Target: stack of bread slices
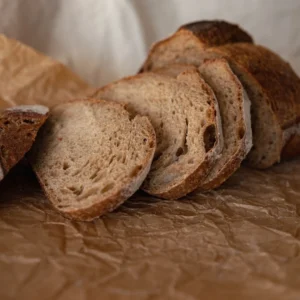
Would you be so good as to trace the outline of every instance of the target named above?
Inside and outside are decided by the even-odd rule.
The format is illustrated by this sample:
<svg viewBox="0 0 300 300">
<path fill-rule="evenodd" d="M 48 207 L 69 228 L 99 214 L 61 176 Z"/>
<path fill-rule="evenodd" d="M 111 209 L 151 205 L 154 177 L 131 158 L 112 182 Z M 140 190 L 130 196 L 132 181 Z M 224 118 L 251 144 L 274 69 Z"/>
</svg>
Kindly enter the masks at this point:
<svg viewBox="0 0 300 300">
<path fill-rule="evenodd" d="M 244 160 L 247 165 L 260 169 L 265 169 L 284 159 L 300 155 L 300 81 L 290 65 L 270 50 L 254 44 L 250 35 L 236 25 L 221 21 L 201 21 L 180 27 L 173 35 L 153 46 L 138 75 L 125 78 L 101 88 L 89 98 L 59 105 L 52 109 L 48 120 L 38 136 L 29 157 L 33 167 L 49 199 L 58 210 L 67 216 L 79 220 L 90 220 L 114 209 L 140 188 L 152 196 L 168 199 L 178 199 L 197 189 L 204 191 L 217 188 L 229 178 L 240 166 Z"/>
</svg>

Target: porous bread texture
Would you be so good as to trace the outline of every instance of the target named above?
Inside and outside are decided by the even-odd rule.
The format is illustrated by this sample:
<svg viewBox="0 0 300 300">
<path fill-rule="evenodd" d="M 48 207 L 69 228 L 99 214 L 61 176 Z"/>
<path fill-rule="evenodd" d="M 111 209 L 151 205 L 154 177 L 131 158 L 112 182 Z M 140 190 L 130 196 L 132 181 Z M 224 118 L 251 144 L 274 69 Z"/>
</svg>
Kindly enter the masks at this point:
<svg viewBox="0 0 300 300">
<path fill-rule="evenodd" d="M 221 45 L 231 43 L 245 42 L 252 43 L 253 39 L 246 31 L 235 24 L 220 20 L 212 20 L 208 21 L 199 21 L 183 25 L 171 36 L 154 44 L 150 50 L 147 58 L 141 69 L 142 72 L 149 71 L 162 67 L 168 64 L 177 63 L 181 63 L 180 58 L 183 52 L 188 55 L 191 61 L 191 64 L 195 63 L 196 64 L 198 60 L 199 51 L 207 48 Z"/>
<path fill-rule="evenodd" d="M 146 73 L 120 80 L 99 90 L 94 96 L 105 99 L 125 103 L 127 107 L 133 114 L 137 113 L 148 116 L 155 129 L 157 138 L 157 148 L 151 170 L 142 187 L 148 193 L 162 198 L 171 199 L 181 198 L 198 187 L 207 175 L 211 167 L 219 156 L 223 147 L 222 127 L 217 102 L 211 89 L 201 78 L 198 71 L 192 70 L 180 74 L 175 78 L 158 74 Z"/>
<path fill-rule="evenodd" d="M 250 101 L 240 82 L 231 70 L 229 65 L 225 59 L 212 59 L 204 62 L 199 69 L 201 75 L 210 86 L 214 92 L 218 101 L 222 122 L 222 126 L 224 138 L 224 146 L 222 154 L 212 167 L 207 177 L 199 188 L 205 190 L 216 188 L 224 182 L 239 168 L 241 163 L 252 147 L 252 135 L 250 109 Z M 182 64 L 171 64 L 155 70 L 154 72 L 175 77 L 181 72 L 185 70 L 194 70 L 198 69 L 194 65 Z"/>
<path fill-rule="evenodd" d="M 252 146 L 252 138 L 251 119 L 250 108 L 251 104 L 247 94 L 242 85 L 230 68 L 226 60 L 222 59 L 206 60 L 199 68 L 201 74 L 205 80 L 212 88 L 217 98 L 219 104 L 223 127 L 224 143 L 224 148 L 222 154 L 219 159 L 213 167 L 201 188 L 205 189 L 212 189 L 218 187 L 224 182 L 239 168 Z"/>
<path fill-rule="evenodd" d="M 77 220 L 91 220 L 115 209 L 133 194 L 139 188 L 149 171 L 156 147 L 155 132 L 147 117 L 136 115 L 133 119 L 121 104 L 99 100 L 90 99 L 61 104 L 53 109 L 48 121 L 39 135 L 37 141 L 30 154 L 30 160 L 42 186 L 55 208 L 68 217 Z"/>
<path fill-rule="evenodd" d="M 48 108 L 44 106 L 33 107 L 31 106 L 16 106 L 16 107 L 2 111 L 0 114 L 0 182 L 10 170 L 13 167 L 19 162 L 30 149 L 35 140 L 37 132 L 44 123 L 48 115 Z"/>
</svg>

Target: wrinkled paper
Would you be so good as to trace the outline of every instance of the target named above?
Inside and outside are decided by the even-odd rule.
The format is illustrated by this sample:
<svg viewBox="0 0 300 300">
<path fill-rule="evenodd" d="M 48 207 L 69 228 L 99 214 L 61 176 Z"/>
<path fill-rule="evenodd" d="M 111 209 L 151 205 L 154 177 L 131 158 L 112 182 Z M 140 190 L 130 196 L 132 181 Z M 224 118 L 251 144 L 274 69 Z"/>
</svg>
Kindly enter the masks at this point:
<svg viewBox="0 0 300 300">
<path fill-rule="evenodd" d="M 160 200 L 139 192 L 118 209 L 95 221 L 89 223 L 68 221 L 54 210 L 44 195 L 32 171 L 24 165 L 17 166 L 0 184 L 0 299 L 60 300 L 113 299 L 188 299 L 268 299 L 300 299 L 300 159 L 278 165 L 265 171 L 242 168 L 218 190 L 205 193 L 195 192 L 181 200 L 175 201 Z M 182 23 L 200 19 L 222 18 L 239 23 L 252 33 L 258 42 L 273 49 L 290 61 L 299 74 L 300 70 L 299 0 L 248 1 L 232 0 L 228 1 L 170 0 L 136 1 L 124 0 L 99 1 L 91 0 L 54 0 L 18 1 L 0 0 L 1 17 L 0 30 L 11 38 L 16 38 L 66 64 L 90 84 L 98 86 L 125 75 L 133 74 L 139 68 L 151 43 L 171 33 Z M 40 54 L 30 54 L 20 46 L 14 50 L 14 59 L 6 58 L 0 50 L 0 107 L 37 102 L 51 106 L 68 98 L 89 94 L 90 86 L 59 63 Z M 54 71 L 58 69 L 64 74 L 58 81 Z M 30 57 L 24 61 L 24 55 L 18 56 L 20 49 Z M 26 64 L 27 74 L 20 73 L 19 69 Z M 4 44 L 0 37 L 0 48 Z"/>
</svg>

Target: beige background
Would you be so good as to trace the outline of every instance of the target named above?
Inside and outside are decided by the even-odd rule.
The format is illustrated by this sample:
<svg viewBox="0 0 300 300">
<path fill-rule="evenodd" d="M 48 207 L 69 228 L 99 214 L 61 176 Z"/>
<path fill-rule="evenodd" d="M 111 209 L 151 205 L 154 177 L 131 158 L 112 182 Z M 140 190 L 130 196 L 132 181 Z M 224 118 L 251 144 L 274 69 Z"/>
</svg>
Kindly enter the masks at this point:
<svg viewBox="0 0 300 300">
<path fill-rule="evenodd" d="M 273 49 L 290 61 L 298 73 L 300 73 L 300 0 L 294 0 L 166 0 L 39 0 L 0 0 L 1 17 L 0 22 L 0 31 L 18 39 L 66 63 L 89 82 L 99 86 L 123 76 L 136 72 L 145 57 L 148 47 L 155 41 L 171 33 L 183 23 L 201 19 L 224 19 L 240 24 L 253 34 L 257 42 Z"/>
</svg>

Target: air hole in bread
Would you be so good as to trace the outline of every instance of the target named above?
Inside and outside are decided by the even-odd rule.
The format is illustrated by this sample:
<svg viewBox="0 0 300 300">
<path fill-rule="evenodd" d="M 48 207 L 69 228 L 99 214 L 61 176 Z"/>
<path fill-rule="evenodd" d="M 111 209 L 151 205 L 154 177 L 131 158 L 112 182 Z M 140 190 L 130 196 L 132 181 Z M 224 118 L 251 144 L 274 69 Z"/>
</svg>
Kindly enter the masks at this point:
<svg viewBox="0 0 300 300">
<path fill-rule="evenodd" d="M 182 155 L 184 152 L 183 148 L 181 147 L 179 147 L 176 152 L 176 156 L 178 157 Z"/>
<path fill-rule="evenodd" d="M 27 132 L 27 137 L 31 137 L 32 135 L 33 134 L 29 132 L 28 134 Z"/>
<path fill-rule="evenodd" d="M 147 142 L 147 139 L 145 137 L 143 140 L 143 141 L 144 146 Z"/>
<path fill-rule="evenodd" d="M 67 162 L 64 162 L 63 165 L 63 170 L 67 170 L 70 166 Z"/>
<path fill-rule="evenodd" d="M 83 189 L 83 186 L 78 187 L 72 186 L 68 187 L 67 187 L 72 193 L 78 196 L 82 193 Z"/>
<path fill-rule="evenodd" d="M 172 114 L 175 115 L 175 111 L 173 109 Z"/>
<path fill-rule="evenodd" d="M 154 142 L 152 140 L 149 144 L 149 147 L 152 148 L 154 147 Z"/>
<path fill-rule="evenodd" d="M 137 166 L 131 171 L 130 175 L 132 178 L 137 176 L 137 175 L 140 171 L 142 168 L 142 166 L 140 165 L 138 166 Z"/>
<path fill-rule="evenodd" d="M 234 116 L 233 119 L 235 123 L 237 120 L 237 116 Z"/>
<path fill-rule="evenodd" d="M 193 164 L 194 163 L 194 159 L 192 158 L 188 160 L 188 164 Z"/>
<path fill-rule="evenodd" d="M 5 120 L 4 125 L 9 125 L 10 123 L 10 121 L 6 121 Z"/>
<path fill-rule="evenodd" d="M 200 123 L 201 127 L 203 127 L 205 126 L 205 120 L 201 120 L 201 125 Z"/>
<path fill-rule="evenodd" d="M 154 156 L 153 162 L 158 160 L 162 155 L 162 152 L 156 151 L 156 152 Z"/>
<path fill-rule="evenodd" d="M 201 105 L 200 110 L 201 113 L 202 111 L 203 113 L 204 109 Z"/>
<path fill-rule="evenodd" d="M 213 148 L 216 142 L 216 129 L 214 125 L 212 124 L 205 129 L 205 131 L 203 137 L 205 147 L 205 151 L 208 152 Z"/>
<path fill-rule="evenodd" d="M 162 128 L 164 127 L 164 123 L 162 121 L 160 124 L 161 129 Z"/>
<path fill-rule="evenodd" d="M 32 120 L 26 119 L 22 121 L 25 123 L 30 124 L 34 124 L 34 121 Z"/>
<path fill-rule="evenodd" d="M 105 193 L 111 190 L 111 188 L 112 190 L 115 184 L 114 183 L 110 183 L 105 186 L 104 187 L 101 191 L 101 193 Z"/>
<path fill-rule="evenodd" d="M 245 129 L 241 127 L 238 129 L 238 133 L 239 139 L 243 139 L 245 134 Z"/>
</svg>

